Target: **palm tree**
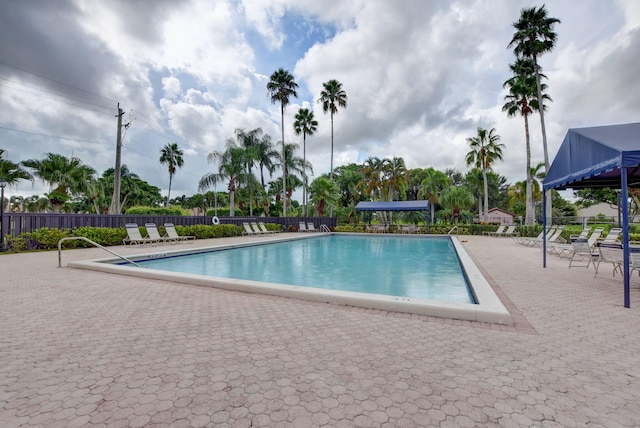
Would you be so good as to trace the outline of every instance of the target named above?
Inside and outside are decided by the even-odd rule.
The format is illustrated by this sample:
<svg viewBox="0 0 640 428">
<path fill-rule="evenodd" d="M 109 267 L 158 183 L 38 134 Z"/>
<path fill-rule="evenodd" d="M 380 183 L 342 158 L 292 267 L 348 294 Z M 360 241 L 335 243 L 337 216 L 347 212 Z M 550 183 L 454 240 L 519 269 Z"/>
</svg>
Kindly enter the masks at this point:
<svg viewBox="0 0 640 428">
<path fill-rule="evenodd" d="M 25 166 L 34 170 L 34 175 L 54 189 L 49 192 L 49 199 L 54 208 L 54 213 L 59 213 L 62 205 L 66 202 L 73 196 L 78 196 L 90 189 L 93 182 L 96 171 L 92 168 L 83 164 L 79 158 L 75 157 L 68 158 L 62 155 L 51 153 L 47 153 L 44 159 L 40 160 L 36 159 L 31 159 L 21 162 Z"/>
<path fill-rule="evenodd" d="M 235 130 L 236 135 L 236 139 L 245 150 L 245 161 L 247 172 L 247 177 L 253 176 L 253 172 L 252 170 L 254 163 L 258 161 L 258 146 L 262 132 L 262 128 L 257 128 L 247 132 L 240 128 Z M 249 215 L 253 217 L 253 200 L 254 188 L 256 184 L 255 180 L 250 180 L 247 182 L 249 193 Z"/>
<path fill-rule="evenodd" d="M 289 102 L 290 97 L 297 97 L 296 89 L 298 85 L 294 80 L 293 76 L 286 70 L 280 68 L 270 76 L 270 80 L 267 84 L 267 89 L 271 97 L 271 102 L 275 104 L 275 103 L 279 102 L 281 107 L 281 119 L 282 141 L 282 156 L 283 160 L 282 164 L 283 170 L 283 176 L 282 180 L 283 184 L 283 192 L 286 187 L 286 177 L 285 164 L 284 160 L 286 159 L 285 152 L 284 121 L 284 111 Z M 286 202 L 283 206 L 283 217 L 286 217 Z"/>
<path fill-rule="evenodd" d="M 277 159 L 279 155 L 277 150 L 274 149 L 270 135 L 264 134 L 257 142 L 256 147 L 257 161 L 259 166 L 261 178 L 261 184 L 264 190 L 266 187 L 264 177 L 264 171 L 265 169 L 272 175 L 275 170 L 275 166 L 274 159 Z"/>
<path fill-rule="evenodd" d="M 452 185 L 452 180 L 445 174 L 432 168 L 428 168 L 426 171 L 426 178 L 421 183 L 421 187 L 418 196 L 429 201 L 431 205 L 430 209 L 431 213 L 431 223 L 434 224 L 435 216 L 435 206 L 440 204 L 440 198 L 444 189 Z"/>
<path fill-rule="evenodd" d="M 7 153 L 5 149 L 0 149 L 0 180 L 4 180 L 8 186 L 12 186 L 16 184 L 20 180 L 27 180 L 34 181 L 33 175 L 26 170 L 21 167 L 20 164 L 12 162 L 6 158 Z"/>
<path fill-rule="evenodd" d="M 538 64 L 538 57 L 548 52 L 552 51 L 555 46 L 557 35 L 553 30 L 554 24 L 562 22 L 558 19 L 549 17 L 544 4 L 540 7 L 522 8 L 519 20 L 512 25 L 516 30 L 508 47 L 514 46 L 514 53 L 520 58 L 527 58 L 533 61 L 538 106 L 542 106 L 544 101 L 543 90 L 541 83 L 540 68 Z M 540 116 L 544 155 L 545 169 L 547 173 L 550 166 L 548 154 L 546 131 L 544 119 L 544 108 L 539 110 Z M 552 196 L 550 191 L 547 197 L 548 212 L 551 213 L 552 209 L 551 201 Z"/>
<path fill-rule="evenodd" d="M 471 137 L 466 140 L 469 143 L 471 150 L 466 156 L 466 160 L 467 166 L 473 165 L 482 171 L 484 200 L 484 220 L 488 220 L 488 193 L 487 170 L 491 170 L 491 165 L 497 160 L 502 160 L 503 156 L 502 151 L 505 146 L 499 143 L 501 137 L 496 134 L 495 127 L 488 131 L 478 126 L 476 137 Z"/>
<path fill-rule="evenodd" d="M 296 135 L 300 135 L 302 132 L 303 138 L 303 160 L 306 164 L 306 135 L 312 136 L 316 132 L 318 123 L 314 118 L 313 112 L 308 109 L 304 108 L 299 110 L 295 117 L 294 128 Z M 305 218 L 308 214 L 307 188 L 308 185 L 306 171 L 303 178 L 303 203 L 305 207 Z"/>
<path fill-rule="evenodd" d="M 465 187 L 457 187 L 450 187 L 444 190 L 440 199 L 442 206 L 448 209 L 451 209 L 456 223 L 457 225 L 459 216 L 461 210 L 466 210 L 472 207 L 474 203 L 474 197 Z"/>
<path fill-rule="evenodd" d="M 279 159 L 284 168 L 287 179 L 285 183 L 285 198 L 283 202 L 283 212 L 285 212 L 286 205 L 289 204 L 293 191 L 298 187 L 304 183 L 296 174 L 305 175 L 307 169 L 312 171 L 312 166 L 310 163 L 295 155 L 295 151 L 299 149 L 299 144 L 289 143 L 291 144 L 286 144 L 283 150 L 285 160 Z M 288 178 L 291 174 L 292 178 Z"/>
<path fill-rule="evenodd" d="M 408 171 L 403 158 L 395 157 L 391 159 L 385 159 L 383 162 L 383 193 L 388 201 L 406 199 L 406 193 L 410 180 Z"/>
<path fill-rule="evenodd" d="M 218 182 L 228 180 L 230 216 L 234 216 L 235 201 L 234 198 L 237 185 L 246 182 L 247 178 L 246 165 L 246 157 L 245 159 L 246 150 L 238 146 L 233 139 L 228 139 L 226 145 L 225 152 L 213 151 L 208 156 L 208 162 L 219 162 L 217 173 L 208 173 L 203 176 L 199 183 L 199 191 L 202 191 L 213 185 L 217 184 Z"/>
<path fill-rule="evenodd" d="M 182 150 L 178 147 L 177 143 L 167 143 L 161 150 L 161 156 L 159 160 L 161 165 L 167 165 L 169 174 L 169 186 L 168 191 L 167 198 L 165 202 L 165 208 L 169 204 L 172 181 L 173 176 L 176 172 L 176 168 L 181 168 L 184 163 L 183 156 L 184 154 Z"/>
<path fill-rule="evenodd" d="M 381 200 L 382 198 L 382 190 L 384 182 L 383 168 L 384 164 L 384 160 L 376 157 L 370 157 L 364 161 L 362 171 L 363 177 L 358 186 L 362 191 L 362 192 L 370 201 Z"/>
<path fill-rule="evenodd" d="M 313 181 L 310 187 L 310 196 L 316 207 L 318 216 L 323 217 L 325 214 L 325 209 L 327 205 L 331 206 L 337 202 L 339 198 L 339 188 L 333 181 L 321 176 Z"/>
<path fill-rule="evenodd" d="M 531 59 L 518 59 L 515 63 L 510 65 L 510 69 L 515 74 L 502 85 L 510 90 L 505 97 L 506 102 L 502 109 L 510 117 L 520 114 L 524 118 L 525 130 L 526 162 L 526 205 L 525 224 L 533 224 L 535 215 L 534 203 L 532 193 L 533 180 L 531 176 L 531 157 L 529 124 L 528 117 L 533 111 L 540 110 L 538 100 L 535 94 L 536 91 L 535 86 L 534 65 Z M 550 96 L 543 94 L 543 100 L 550 100 Z M 542 90 L 546 90 L 546 84 L 541 84 Z M 541 77 L 547 77 L 543 74 L 540 74 Z M 543 109 L 546 108 L 543 103 Z"/>
<path fill-rule="evenodd" d="M 330 112 L 331 122 L 331 150 L 330 173 L 330 178 L 333 179 L 333 163 L 334 141 L 334 116 L 338 111 L 338 107 L 347 108 L 347 97 L 346 92 L 342 89 L 342 85 L 339 81 L 332 79 L 322 84 L 324 88 L 321 92 L 318 102 L 322 104 L 324 113 Z"/>
</svg>

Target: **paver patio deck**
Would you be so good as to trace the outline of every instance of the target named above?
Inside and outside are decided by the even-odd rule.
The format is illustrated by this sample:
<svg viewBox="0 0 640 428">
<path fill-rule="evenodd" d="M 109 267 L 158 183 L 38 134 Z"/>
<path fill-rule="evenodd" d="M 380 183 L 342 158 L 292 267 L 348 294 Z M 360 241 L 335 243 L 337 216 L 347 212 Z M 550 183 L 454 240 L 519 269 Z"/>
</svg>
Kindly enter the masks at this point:
<svg viewBox="0 0 640 428">
<path fill-rule="evenodd" d="M 146 426 L 285 427 L 397 427 L 550 426 L 629 427 L 640 425 L 640 278 L 632 278 L 631 309 L 623 308 L 622 279 L 605 266 L 595 279 L 593 268 L 567 268 L 568 260 L 550 256 L 546 270 L 541 267 L 541 250 L 517 245 L 512 239 L 465 236 L 462 243 L 517 315 L 515 328 L 375 311 L 183 285 L 68 268 L 57 268 L 57 252 L 0 255 L 0 427 L 139 427 Z M 109 256 L 99 249 L 64 250 L 63 262 Z M 149 251 L 149 247 L 118 247 L 114 250 L 126 255 Z M 194 246 L 218 244 L 221 240 L 197 241 Z M 233 238 L 239 240 L 270 239 L 266 236 Z"/>
</svg>

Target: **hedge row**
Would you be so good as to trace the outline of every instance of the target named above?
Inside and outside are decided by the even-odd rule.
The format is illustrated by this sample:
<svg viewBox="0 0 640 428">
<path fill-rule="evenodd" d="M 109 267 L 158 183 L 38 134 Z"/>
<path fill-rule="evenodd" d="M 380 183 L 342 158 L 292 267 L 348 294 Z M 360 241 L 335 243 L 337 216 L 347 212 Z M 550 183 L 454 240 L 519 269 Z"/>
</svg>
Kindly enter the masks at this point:
<svg viewBox="0 0 640 428">
<path fill-rule="evenodd" d="M 9 250 L 16 252 L 28 250 L 43 250 L 56 249 L 61 238 L 75 236 L 87 238 L 103 246 L 109 246 L 122 245 L 123 239 L 127 237 L 125 228 L 80 227 L 74 230 L 69 229 L 43 228 L 24 233 L 17 237 L 9 239 Z M 244 228 L 230 224 L 220 225 L 197 225 L 187 226 L 175 225 L 176 231 L 181 235 L 191 235 L 199 239 L 241 236 Z M 63 248 L 72 248 L 91 247 L 92 245 L 82 240 L 68 240 L 63 243 Z M 164 226 L 157 226 L 162 236 L 166 235 Z M 142 226 L 140 230 L 142 235 L 146 235 L 146 230 Z"/>
</svg>

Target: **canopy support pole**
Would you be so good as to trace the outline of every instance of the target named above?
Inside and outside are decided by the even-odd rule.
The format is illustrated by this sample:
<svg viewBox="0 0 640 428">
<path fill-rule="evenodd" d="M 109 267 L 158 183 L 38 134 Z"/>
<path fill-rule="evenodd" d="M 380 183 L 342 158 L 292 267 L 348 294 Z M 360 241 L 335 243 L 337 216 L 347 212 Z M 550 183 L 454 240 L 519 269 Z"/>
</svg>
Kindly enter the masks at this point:
<svg viewBox="0 0 640 428">
<path fill-rule="evenodd" d="M 630 308 L 630 260 L 629 251 L 630 253 L 629 244 L 629 226 L 628 203 L 628 198 L 627 167 L 621 167 L 621 187 L 623 234 L 623 265 L 624 287 L 624 308 Z"/>
<path fill-rule="evenodd" d="M 543 200 L 542 198 L 543 206 L 543 260 L 543 268 L 546 268 L 546 253 L 547 255 L 546 246 L 546 218 L 547 220 L 546 211 L 547 207 L 546 200 L 547 202 L 546 193 L 546 188 L 545 190 L 543 186 Z"/>
</svg>

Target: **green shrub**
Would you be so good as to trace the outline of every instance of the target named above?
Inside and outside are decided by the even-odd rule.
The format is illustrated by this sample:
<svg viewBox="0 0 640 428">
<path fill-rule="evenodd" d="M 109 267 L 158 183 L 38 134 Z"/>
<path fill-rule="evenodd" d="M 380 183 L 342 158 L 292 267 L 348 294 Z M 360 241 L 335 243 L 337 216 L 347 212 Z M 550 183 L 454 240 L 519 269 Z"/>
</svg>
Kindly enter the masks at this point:
<svg viewBox="0 0 640 428">
<path fill-rule="evenodd" d="M 132 207 L 126 210 L 125 214 L 130 215 L 166 215 L 177 216 L 190 215 L 190 211 L 177 207 L 157 207 L 135 206 L 137 207 Z"/>
<path fill-rule="evenodd" d="M 72 236 L 71 229 L 41 228 L 33 231 L 22 234 L 26 241 L 26 249 L 53 249 L 57 248 L 59 240 L 65 237 Z M 63 248 L 72 248 L 77 246 L 77 242 L 73 241 L 68 241 L 63 244 Z"/>
<path fill-rule="evenodd" d="M 220 208 L 220 207 L 216 209 L 211 209 L 207 210 L 206 215 L 207 216 L 209 217 L 218 216 L 218 217 L 225 216 L 225 217 L 230 215 L 230 208 L 228 207 L 224 207 Z M 234 213 L 240 213 L 240 210 L 236 209 Z"/>
<path fill-rule="evenodd" d="M 127 236 L 125 228 L 88 227 L 81 227 L 73 230 L 73 235 L 87 238 L 103 246 L 108 246 L 121 245 L 123 241 Z M 85 247 L 91 247 L 92 245 L 84 241 L 78 241 L 78 246 Z"/>
<path fill-rule="evenodd" d="M 184 226 L 176 225 L 176 230 L 179 235 L 190 235 L 194 236 L 198 239 L 205 239 L 226 237 L 241 236 L 243 231 L 242 227 L 231 224 L 210 225 L 206 225 L 198 224 L 200 225 Z"/>
</svg>

